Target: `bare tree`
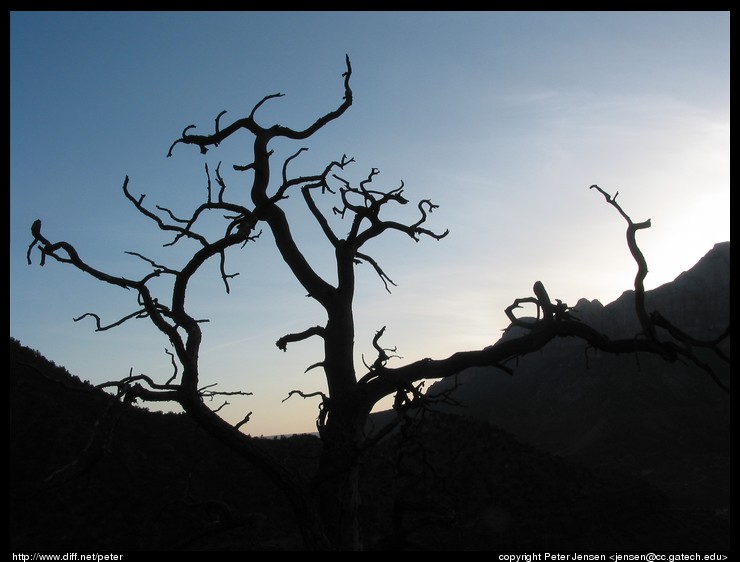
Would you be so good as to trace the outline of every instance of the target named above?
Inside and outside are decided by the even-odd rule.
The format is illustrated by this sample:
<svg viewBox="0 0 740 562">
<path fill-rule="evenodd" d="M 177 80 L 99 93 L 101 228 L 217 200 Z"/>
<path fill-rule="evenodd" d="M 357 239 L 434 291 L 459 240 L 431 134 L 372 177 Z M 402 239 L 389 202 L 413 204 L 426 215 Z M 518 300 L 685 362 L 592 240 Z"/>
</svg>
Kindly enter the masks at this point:
<svg viewBox="0 0 740 562">
<path fill-rule="evenodd" d="M 138 295 L 135 310 L 106 325 L 92 312 L 79 317 L 94 317 L 97 331 L 108 330 L 134 318 L 147 318 L 170 340 L 174 375 L 162 384 L 142 374 L 99 386 L 114 389 L 119 399 L 177 403 L 206 431 L 263 470 L 283 490 L 295 511 L 307 548 L 357 550 L 364 548 L 359 519 L 359 459 L 392 425 L 368 436 L 367 419 L 374 405 L 386 396 L 394 396 L 394 408 L 400 417 L 410 409 L 425 407 L 432 398 L 422 392 L 423 380 L 450 377 L 471 366 L 495 366 L 511 373 L 510 361 L 539 349 L 557 337 L 578 337 L 589 347 L 616 354 L 642 352 L 657 354 L 668 361 L 684 360 L 700 364 L 725 391 L 730 391 L 693 352 L 698 347 L 709 348 L 728 361 L 718 344 L 729 335 L 729 327 L 712 341 L 699 341 L 673 326 L 658 313 L 645 310 L 643 281 L 648 269 L 636 241 L 637 231 L 650 227 L 650 221 L 634 223 L 609 193 L 593 185 L 627 222 L 627 244 L 639 268 L 635 280 L 635 309 L 641 331 L 628 339 L 612 340 L 577 319 L 576 313 L 558 299 L 553 301 L 540 281 L 533 286 L 534 295 L 517 299 L 505 310 L 512 324 L 525 328 L 522 334 L 481 350 L 459 352 L 443 359 L 424 359 L 397 367 L 387 365 L 393 354 L 379 343 L 385 328 L 379 329 L 372 342 L 378 356 L 358 373 L 354 358 L 354 319 L 355 265 L 368 263 L 386 286 L 393 283 L 378 262 L 364 250 L 367 243 L 391 230 L 405 234 L 416 241 L 425 237 L 439 240 L 448 234 L 427 229 L 427 219 L 436 206 L 428 198 L 419 201 L 411 219 L 406 222 L 385 219 L 388 207 L 409 204 L 403 185 L 389 190 L 375 188 L 376 168 L 356 186 L 339 175 L 354 160 L 343 156 L 315 175 L 292 177 L 287 168 L 306 148 L 299 148 L 282 163 L 281 173 L 275 178 L 270 145 L 275 138 L 301 142 L 344 114 L 352 104 L 351 65 L 347 56 L 343 80 L 344 95 L 340 104 L 304 129 L 259 125 L 256 115 L 261 106 L 283 94 L 267 95 L 256 104 L 249 115 L 222 126 L 223 111 L 215 119 L 215 130 L 209 134 L 195 134 L 190 124 L 170 147 L 168 157 L 177 145 L 195 145 L 203 155 L 241 130 L 252 134 L 251 162 L 232 168 L 248 173 L 251 184 L 248 200 L 226 198 L 226 183 L 217 167 L 213 174 L 219 189 L 215 194 L 207 165 L 207 198 L 186 218 L 178 218 L 169 208 L 145 206 L 145 195 L 133 196 L 126 177 L 122 190 L 135 209 L 174 237 L 170 245 L 187 238 L 200 246 L 179 270 L 130 251 L 151 267 L 143 278 L 128 278 L 106 273 L 87 263 L 69 242 L 52 242 L 43 233 L 40 219 L 31 226 L 33 240 L 28 249 L 29 265 L 34 248 L 40 249 L 40 265 L 49 257 L 73 266 L 103 282 L 129 290 Z M 293 276 L 326 313 L 326 323 L 281 336 L 275 344 L 284 352 L 289 344 L 316 337 L 323 341 L 323 359 L 308 368 L 323 370 L 329 392 L 304 393 L 294 389 L 289 395 L 320 397 L 317 426 L 323 448 L 317 472 L 309 478 L 291 472 L 239 429 L 250 417 L 233 426 L 207 405 L 206 399 L 220 393 L 200 386 L 199 354 L 202 339 L 201 322 L 186 310 L 186 295 L 193 276 L 211 257 L 219 261 L 222 281 L 227 292 L 232 274 L 226 273 L 226 252 L 258 239 L 263 225 L 271 232 L 276 247 Z M 297 190 L 335 254 L 336 284 L 323 278 L 300 250 L 281 204 Z M 213 240 L 198 232 L 201 217 L 214 212 L 223 214 L 223 231 Z M 331 212 L 350 224 L 346 234 L 339 234 L 318 200 L 333 197 Z M 152 280 L 170 278 L 169 302 L 152 294 Z M 537 319 L 519 319 L 514 311 L 526 302 L 537 308 Z"/>
</svg>

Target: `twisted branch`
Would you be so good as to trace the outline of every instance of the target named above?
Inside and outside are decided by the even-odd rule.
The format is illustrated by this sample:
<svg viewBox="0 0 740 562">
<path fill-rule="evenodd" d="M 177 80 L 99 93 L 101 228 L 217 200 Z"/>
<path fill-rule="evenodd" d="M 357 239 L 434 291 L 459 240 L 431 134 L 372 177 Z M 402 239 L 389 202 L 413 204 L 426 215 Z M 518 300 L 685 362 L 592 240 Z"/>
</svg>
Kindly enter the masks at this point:
<svg viewBox="0 0 740 562">
<path fill-rule="evenodd" d="M 147 310 L 138 310 L 108 325 L 102 326 L 100 317 L 97 314 L 89 312 L 72 319 L 75 323 L 89 316 L 94 318 L 96 322 L 96 332 L 102 332 L 121 325 L 128 320 L 134 318 L 144 318 L 148 316 Z"/>
<path fill-rule="evenodd" d="M 171 157 L 174 147 L 178 144 L 191 144 L 199 147 L 201 154 L 206 154 L 209 146 L 217 146 L 224 140 L 236 132 L 243 129 L 247 130 L 256 136 L 270 138 L 280 136 L 295 140 L 301 140 L 309 137 L 329 122 L 338 118 L 351 106 L 353 98 L 352 91 L 349 84 L 352 71 L 348 55 L 345 60 L 346 64 L 346 70 L 342 75 L 344 79 L 344 94 L 343 101 L 336 109 L 325 114 L 317 119 L 313 124 L 302 130 L 298 130 L 279 125 L 275 125 L 266 129 L 255 122 L 255 113 L 266 101 L 285 95 L 281 93 L 270 94 L 264 97 L 254 106 L 249 116 L 238 120 L 223 128 L 220 128 L 219 118 L 224 114 L 223 110 L 216 119 L 216 127 L 214 133 L 210 135 L 187 134 L 196 125 L 190 125 L 184 129 L 180 137 L 173 142 L 168 151 L 167 157 Z M 237 169 L 249 169 L 252 165 Z"/>
<path fill-rule="evenodd" d="M 595 189 L 603 195 L 607 203 L 615 207 L 621 216 L 625 219 L 628 224 L 626 235 L 628 247 L 634 259 L 638 265 L 638 270 L 634 281 L 635 293 L 635 308 L 637 316 L 645 334 L 649 338 L 654 339 L 655 335 L 654 328 L 645 309 L 645 300 L 644 280 L 648 273 L 648 269 L 646 261 L 636 241 L 636 231 L 648 228 L 652 225 L 650 219 L 639 223 L 634 223 L 631 218 L 627 215 L 616 201 L 618 193 L 617 191 L 613 197 L 595 184 L 588 189 Z"/>
</svg>

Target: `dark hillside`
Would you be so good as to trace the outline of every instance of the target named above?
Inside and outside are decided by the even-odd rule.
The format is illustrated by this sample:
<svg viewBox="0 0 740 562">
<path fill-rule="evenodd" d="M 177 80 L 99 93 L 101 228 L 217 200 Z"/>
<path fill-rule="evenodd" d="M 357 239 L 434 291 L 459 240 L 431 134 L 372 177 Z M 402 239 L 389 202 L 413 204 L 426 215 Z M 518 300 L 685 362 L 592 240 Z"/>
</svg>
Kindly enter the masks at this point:
<svg viewBox="0 0 740 562">
<path fill-rule="evenodd" d="M 517 438 L 536 447 L 592 467 L 610 466 L 643 478 L 661 488 L 681 508 L 730 510 L 730 395 L 721 390 L 703 369 L 680 362 L 671 363 L 647 354 L 617 356 L 588 350 L 583 342 L 570 337 L 550 342 L 544 349 L 519 359 L 512 377 L 495 368 L 473 368 L 462 373 L 453 397 L 465 407 L 450 410 L 485 420 L 514 434 Z M 646 293 L 647 310 L 658 310 L 686 333 L 698 338 L 715 338 L 730 322 L 730 242 L 717 244 L 695 266 L 672 281 Z M 638 331 L 633 292 L 629 291 L 608 305 L 583 299 L 575 305 L 573 315 L 612 337 L 628 337 Z M 730 385 L 730 365 L 699 348 L 695 352 L 711 365 L 721 380 Z M 449 387 L 451 381 L 441 381 L 430 387 L 432 393 Z M 501 340 L 512 337 L 513 328 Z M 729 337 L 724 351 L 729 356 Z"/>
<path fill-rule="evenodd" d="M 222 541 L 230 526 L 238 529 L 241 548 L 271 548 L 274 539 L 281 548 L 295 539 L 291 512 L 281 494 L 256 470 L 206 435 L 183 415 L 157 413 L 131 406 L 118 408 L 118 417 L 107 441 L 94 439 L 91 456 L 83 453 L 97 422 L 110 402 L 110 398 L 11 339 L 11 409 L 10 422 L 11 544 L 15 550 L 72 549 L 153 550 L 207 546 L 213 536 Z M 81 469 L 60 473 L 57 478 L 44 482 L 51 473 L 80 458 Z M 109 415 L 100 425 L 109 430 Z M 294 449 L 301 449 L 298 437 Z"/>
<path fill-rule="evenodd" d="M 155 413 L 132 406 L 122 406 L 101 418 L 111 399 L 11 338 L 10 531 L 13 551 L 136 550 L 300 550 L 300 537 L 287 504 L 269 480 L 203 433 L 183 415 Z M 474 550 L 639 549 L 729 549 L 729 520 L 706 512 L 687 513 L 669 508 L 663 495 L 650 485 L 622 474 L 583 468 L 529 446 L 487 423 L 441 413 L 428 414 L 421 424 L 413 423 L 384 442 L 367 457 L 363 466 L 363 512 L 368 544 L 383 549 Z M 319 439 L 306 435 L 282 439 L 260 439 L 260 443 L 298 469 L 309 471 L 315 462 Z M 97 422 L 102 432 L 91 433 Z M 109 436 L 90 441 L 90 435 Z"/>
</svg>

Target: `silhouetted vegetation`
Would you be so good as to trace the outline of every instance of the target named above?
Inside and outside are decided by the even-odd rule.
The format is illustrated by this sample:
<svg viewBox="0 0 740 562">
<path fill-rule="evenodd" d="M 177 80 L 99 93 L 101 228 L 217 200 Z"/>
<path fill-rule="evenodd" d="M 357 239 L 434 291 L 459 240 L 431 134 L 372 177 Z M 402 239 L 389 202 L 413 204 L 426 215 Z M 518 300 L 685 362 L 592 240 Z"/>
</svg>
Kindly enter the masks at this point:
<svg viewBox="0 0 740 562">
<path fill-rule="evenodd" d="M 299 550 L 304 548 L 292 510 L 279 489 L 247 461 L 208 435 L 185 415 L 153 412 L 128 404 L 113 412 L 108 409 L 114 399 L 10 338 L 11 438 L 10 446 L 11 542 L 12 550 Z M 616 549 L 729 549 L 729 520 L 707 512 L 675 511 L 658 490 L 640 480 L 619 473 L 585 468 L 527 446 L 490 424 L 453 415 L 427 413 L 422 423 L 409 421 L 361 461 L 360 484 L 364 500 L 359 511 L 372 549 L 486 550 L 523 549 Z M 295 470 L 313 472 L 320 456 L 320 440 L 310 434 L 275 439 L 259 438 L 260 444 Z M 99 448 L 99 456 L 82 471 L 62 473 L 58 469 L 84 457 L 93 430 L 106 417 L 115 419 Z"/>
</svg>

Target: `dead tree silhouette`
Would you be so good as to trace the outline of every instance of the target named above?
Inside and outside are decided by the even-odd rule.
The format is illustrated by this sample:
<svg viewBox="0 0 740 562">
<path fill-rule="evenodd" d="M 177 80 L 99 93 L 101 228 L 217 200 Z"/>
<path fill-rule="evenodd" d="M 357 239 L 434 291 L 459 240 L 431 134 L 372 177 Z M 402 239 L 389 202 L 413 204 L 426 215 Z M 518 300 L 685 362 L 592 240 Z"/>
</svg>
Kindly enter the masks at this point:
<svg viewBox="0 0 740 562">
<path fill-rule="evenodd" d="M 143 374 L 100 385 L 114 390 L 121 399 L 177 403 L 206 431 L 263 470 L 282 489 L 294 508 L 307 549 L 363 550 L 362 531 L 359 516 L 359 460 L 388 428 L 374 435 L 366 435 L 366 422 L 373 406 L 385 396 L 394 396 L 394 408 L 399 415 L 445 397 L 430 397 L 422 392 L 423 380 L 450 377 L 472 366 L 494 366 L 512 374 L 511 360 L 540 349 L 555 338 L 579 337 L 585 345 L 609 353 L 652 353 L 670 361 L 688 361 L 698 364 L 728 393 L 730 388 L 693 354 L 696 348 L 709 348 L 728 361 L 718 344 L 729 335 L 729 327 L 710 341 L 698 341 L 671 324 L 657 312 L 645 309 L 643 281 L 648 267 L 635 239 L 638 231 L 650 227 L 650 220 L 635 223 L 621 208 L 616 199 L 597 185 L 592 185 L 627 222 L 627 245 L 639 269 L 635 278 L 635 310 L 641 330 L 629 339 L 612 340 L 578 319 L 565 303 L 551 299 L 542 283 L 535 283 L 532 296 L 518 298 L 505 311 L 512 323 L 526 328 L 521 335 L 480 350 L 461 351 L 442 359 L 428 358 L 397 367 L 388 366 L 393 353 L 379 344 L 385 330 L 380 328 L 372 342 L 379 356 L 359 374 L 354 361 L 354 319 L 355 267 L 361 263 L 369 264 L 387 287 L 393 283 L 378 262 L 363 249 L 368 242 L 393 230 L 414 239 L 443 239 L 449 231 L 438 233 L 425 227 L 430 213 L 438 207 L 426 198 L 416 203 L 416 218 L 405 222 L 385 219 L 381 212 L 394 205 L 408 205 L 403 183 L 393 190 L 375 189 L 377 168 L 356 186 L 339 175 L 354 159 L 343 156 L 312 176 L 290 176 L 289 165 L 306 149 L 301 147 L 282 163 L 281 174 L 273 174 L 271 141 L 303 141 L 344 114 L 353 103 L 350 60 L 347 56 L 343 79 L 343 99 L 339 105 L 302 130 L 281 125 L 261 126 L 256 112 L 267 102 L 284 95 L 279 93 L 264 96 L 248 115 L 222 127 L 223 111 L 215 119 L 215 130 L 209 134 L 195 134 L 190 124 L 170 147 L 168 157 L 178 145 L 195 145 L 203 155 L 241 131 L 252 134 L 251 163 L 232 166 L 251 175 L 248 201 L 234 201 L 226 198 L 226 183 L 217 166 L 214 175 L 220 191 L 212 192 L 210 171 L 206 165 L 208 183 L 206 200 L 186 219 L 179 219 L 167 208 L 152 209 L 131 192 L 127 176 L 123 183 L 123 193 L 138 212 L 152 220 L 159 229 L 174 234 L 173 245 L 186 238 L 200 245 L 182 268 L 175 269 L 130 251 L 151 266 L 151 272 L 138 279 L 109 274 L 86 262 L 70 243 L 47 239 L 40 220 L 33 222 L 27 258 L 30 265 L 35 247 L 40 253 L 40 266 L 49 258 L 70 265 L 101 281 L 133 292 L 137 297 L 135 310 L 106 325 L 96 314 L 88 313 L 95 320 L 97 332 L 110 329 L 134 318 L 148 318 L 168 339 L 173 350 L 174 376 L 160 384 Z M 227 292 L 232 275 L 226 271 L 226 252 L 259 239 L 261 226 L 271 230 L 276 249 L 299 284 L 326 312 L 326 323 L 281 336 L 275 344 L 284 351 L 293 343 L 312 338 L 323 340 L 324 358 L 307 369 L 322 369 L 329 392 L 304 393 L 293 389 L 289 395 L 320 397 L 317 427 L 323 447 L 317 473 L 308 478 L 290 471 L 238 428 L 250 417 L 234 427 L 208 406 L 205 399 L 222 393 L 200 387 L 199 352 L 202 340 L 201 321 L 186 310 L 186 295 L 193 276 L 212 258 L 219 260 L 221 279 Z M 326 281 L 300 251 L 281 202 L 298 190 L 309 214 L 315 220 L 335 255 L 336 284 Z M 196 230 L 202 216 L 214 211 L 224 214 L 223 235 L 211 240 Z M 346 235 L 338 235 L 318 203 L 319 197 L 334 197 L 332 213 L 350 222 Z M 153 294 L 153 280 L 171 279 L 171 304 Z M 533 303 L 539 312 L 535 321 L 518 319 L 514 312 L 522 303 Z"/>
</svg>

